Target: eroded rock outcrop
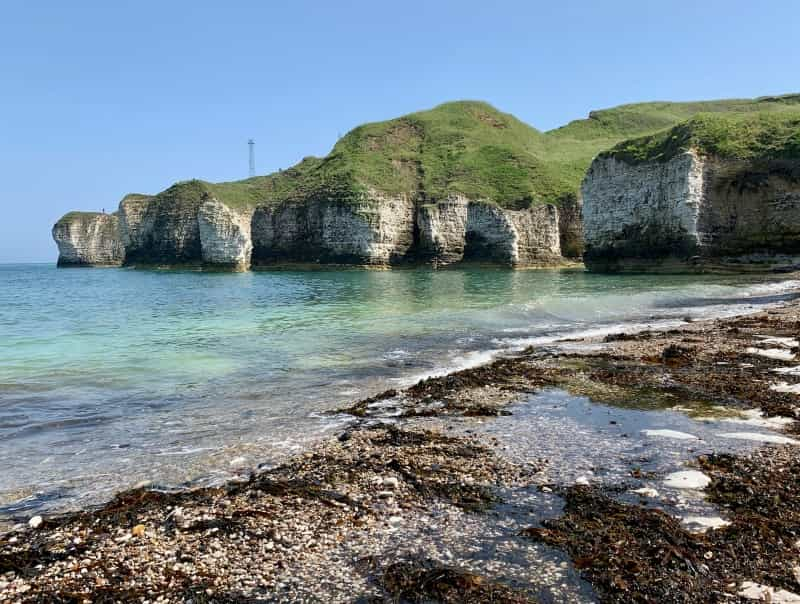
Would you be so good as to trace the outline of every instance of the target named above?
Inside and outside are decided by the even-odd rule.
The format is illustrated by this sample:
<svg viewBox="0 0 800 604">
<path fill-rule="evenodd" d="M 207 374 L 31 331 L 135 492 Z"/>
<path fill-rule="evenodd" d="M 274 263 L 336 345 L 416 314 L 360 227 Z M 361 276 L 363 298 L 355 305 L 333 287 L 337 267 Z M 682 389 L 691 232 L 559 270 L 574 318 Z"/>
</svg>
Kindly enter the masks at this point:
<svg viewBox="0 0 800 604">
<path fill-rule="evenodd" d="M 236 270 L 247 270 L 250 266 L 292 262 L 311 263 L 331 263 L 384 266 L 417 262 L 445 265 L 465 261 L 492 263 L 505 266 L 547 265 L 561 260 L 558 210 L 550 204 L 522 210 L 508 210 L 487 202 L 476 202 L 457 195 L 437 203 L 421 205 L 405 196 L 388 196 L 372 191 L 359 200 L 346 202 L 318 199 L 232 208 L 206 193 L 183 190 L 180 200 L 134 195 L 128 196 L 121 202 L 113 238 L 119 254 L 116 263 L 172 265 L 194 264 Z M 99 245 L 88 230 L 72 228 L 72 247 L 83 249 Z M 92 264 L 96 255 L 84 254 L 83 264 Z M 76 255 L 65 247 L 65 262 Z"/>
<path fill-rule="evenodd" d="M 236 270 L 246 270 L 250 267 L 252 250 L 251 226 L 253 210 L 234 211 L 214 198 L 204 200 L 198 211 L 198 224 L 203 264 Z"/>
<path fill-rule="evenodd" d="M 474 260 L 513 266 L 529 265 L 552 262 L 560 258 L 560 244 L 557 209 L 552 205 L 539 206 L 524 210 L 506 210 L 492 204 L 472 201 L 460 196 L 454 196 L 438 203 L 422 205 L 418 210 L 419 254 L 421 258 L 441 264 L 448 264 L 465 260 Z"/>
<path fill-rule="evenodd" d="M 602 155 L 593 162 L 582 185 L 584 228 L 586 249 L 584 257 L 588 269 L 605 271 L 628 270 L 704 270 L 708 268 L 744 269 L 789 266 L 798 262 L 794 257 L 800 253 L 800 159 L 746 160 L 727 159 L 687 151 L 664 161 L 630 162 L 610 154 Z"/>
<path fill-rule="evenodd" d="M 124 260 L 124 248 L 120 234 L 118 215 L 113 214 L 82 212 L 72 212 L 61 218 L 53 227 L 52 235 L 59 249 L 58 266 L 120 266 Z"/>
<path fill-rule="evenodd" d="M 207 192 L 193 181 L 177 184 L 157 196 L 132 195 L 123 199 L 119 209 L 121 233 L 126 253 L 126 263 L 131 264 L 159 265 L 190 264 L 201 262 L 202 258 L 200 234 L 198 218 L 200 206 L 208 197 Z"/>
<path fill-rule="evenodd" d="M 414 244 L 414 202 L 404 197 L 387 197 L 373 192 L 368 198 L 355 203 L 339 203 L 328 200 L 314 200 L 306 202 L 289 202 L 274 207 L 268 206 L 256 208 L 252 218 L 253 262 L 259 264 L 290 261 L 384 265 L 398 263 L 408 256 Z"/>
</svg>

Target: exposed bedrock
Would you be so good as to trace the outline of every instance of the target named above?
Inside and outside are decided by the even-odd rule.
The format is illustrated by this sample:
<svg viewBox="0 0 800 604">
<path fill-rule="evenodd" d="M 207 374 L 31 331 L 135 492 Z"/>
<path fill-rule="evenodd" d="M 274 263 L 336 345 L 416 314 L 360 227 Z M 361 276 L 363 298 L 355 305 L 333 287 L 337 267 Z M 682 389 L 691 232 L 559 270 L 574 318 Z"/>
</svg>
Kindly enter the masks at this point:
<svg viewBox="0 0 800 604">
<path fill-rule="evenodd" d="M 66 215 L 55 224 L 52 230 L 52 235 L 58 247 L 59 253 L 58 266 L 120 266 L 124 259 L 124 248 L 120 237 L 118 216 L 114 214 L 74 212 Z"/>
<path fill-rule="evenodd" d="M 203 264 L 236 270 L 246 270 L 250 267 L 252 250 L 251 229 L 253 211 L 234 211 L 215 199 L 211 198 L 206 200 L 200 205 L 198 213 L 198 224 Z"/>
<path fill-rule="evenodd" d="M 713 269 L 746 270 L 792 266 L 800 255 L 800 160 L 733 160 L 700 156 L 690 150 L 668 160 L 631 164 L 612 156 L 601 156 L 593 162 L 582 185 L 585 250 L 584 259 L 588 269 L 602 271 L 637 270 L 700 270 Z"/>
<path fill-rule="evenodd" d="M 512 266 L 532 265 L 556 262 L 560 257 L 560 245 L 558 211 L 554 206 L 548 205 L 522 210 L 505 210 L 491 204 L 471 201 L 463 197 L 455 196 L 434 204 L 419 206 L 417 219 L 419 235 L 418 254 L 420 258 L 443 264 L 455 263 L 465 260 L 476 260 Z"/>
<path fill-rule="evenodd" d="M 175 199 L 161 199 L 157 197 L 127 196 L 120 204 L 119 213 L 122 239 L 126 250 L 126 264 L 162 264 L 166 265 L 199 263 L 202 259 L 198 215 L 205 196 L 199 194 Z"/>
<path fill-rule="evenodd" d="M 121 202 L 113 234 L 105 234 L 106 240 L 114 239 L 115 262 L 133 265 L 200 265 L 245 271 L 252 266 L 292 262 L 329 264 L 333 263 L 382 266 L 416 262 L 426 262 L 444 265 L 465 261 L 475 261 L 510 266 L 545 265 L 559 262 L 561 233 L 558 210 L 554 206 L 546 205 L 523 210 L 507 210 L 486 202 L 478 202 L 455 196 L 437 203 L 421 205 L 405 196 L 386 196 L 374 191 L 359 201 L 307 200 L 244 209 L 230 207 L 210 195 L 183 190 L 178 199 L 130 195 Z M 72 229 L 72 239 L 60 234 L 56 240 L 70 240 L 71 248 L 59 246 L 65 263 L 108 263 L 111 256 L 85 252 L 82 256 L 71 249 L 93 249 L 100 246 L 98 237 L 83 227 Z"/>
<path fill-rule="evenodd" d="M 404 197 L 386 197 L 371 195 L 368 199 L 355 203 L 344 204 L 326 200 L 319 200 L 282 204 L 276 207 L 257 208 L 252 218 L 253 264 L 264 264 L 288 261 L 382 265 L 400 262 L 410 253 L 414 243 L 414 203 Z"/>
</svg>

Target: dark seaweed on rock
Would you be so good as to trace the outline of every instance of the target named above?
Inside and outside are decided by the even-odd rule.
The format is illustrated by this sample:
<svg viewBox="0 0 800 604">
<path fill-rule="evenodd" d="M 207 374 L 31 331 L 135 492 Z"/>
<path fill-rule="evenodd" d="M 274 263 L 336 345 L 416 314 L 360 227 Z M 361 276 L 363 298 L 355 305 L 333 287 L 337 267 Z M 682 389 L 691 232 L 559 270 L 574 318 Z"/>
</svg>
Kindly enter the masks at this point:
<svg viewBox="0 0 800 604">
<path fill-rule="evenodd" d="M 567 491 L 564 514 L 561 518 L 543 521 L 542 527 L 528 528 L 522 533 L 540 542 L 567 550 L 575 564 L 592 584 L 605 602 L 700 602 L 700 595 L 714 590 L 703 565 L 703 551 L 689 534 L 681 528 L 679 521 L 660 511 L 620 503 L 590 488 L 577 487 Z"/>
<path fill-rule="evenodd" d="M 536 604 L 527 595 L 502 584 L 460 568 L 445 566 L 430 560 L 397 561 L 386 568 L 378 581 L 389 597 L 388 602 L 405 602 L 419 604 L 434 602 L 442 604 Z M 388 600 L 375 598 L 375 604 Z"/>
<path fill-rule="evenodd" d="M 562 517 L 543 521 L 542 526 L 525 529 L 523 534 L 538 541 L 566 550 L 605 602 L 653 602 L 674 603 L 735 601 L 739 585 L 747 580 L 791 591 L 797 591 L 796 565 L 800 531 L 800 453 L 792 448 L 758 450 L 750 456 L 714 455 L 700 458 L 699 465 L 713 477 L 708 491 L 710 500 L 727 510 L 731 525 L 702 534 L 688 532 L 678 520 L 659 510 L 621 503 L 594 489 L 576 486 L 565 492 L 566 505 Z"/>
</svg>

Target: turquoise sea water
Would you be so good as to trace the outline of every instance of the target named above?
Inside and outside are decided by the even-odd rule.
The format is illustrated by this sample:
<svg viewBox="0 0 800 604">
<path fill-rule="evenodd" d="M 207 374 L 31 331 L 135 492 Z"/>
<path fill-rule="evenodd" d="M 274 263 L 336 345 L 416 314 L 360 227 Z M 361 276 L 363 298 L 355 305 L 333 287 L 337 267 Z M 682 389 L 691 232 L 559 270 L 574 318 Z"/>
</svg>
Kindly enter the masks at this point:
<svg viewBox="0 0 800 604">
<path fill-rule="evenodd" d="M 26 514 L 35 509 L 55 510 L 103 500 L 118 490 L 146 480 L 165 485 L 212 482 L 263 463 L 274 463 L 344 422 L 322 412 L 389 387 L 407 384 L 421 377 L 480 362 L 499 352 L 587 331 L 616 331 L 621 323 L 641 325 L 735 312 L 777 300 L 794 283 L 751 277 L 645 276 L 599 276 L 577 271 L 512 271 L 495 269 L 283 271 L 238 274 L 118 269 L 58 269 L 45 265 L 0 265 L 0 515 Z"/>
</svg>

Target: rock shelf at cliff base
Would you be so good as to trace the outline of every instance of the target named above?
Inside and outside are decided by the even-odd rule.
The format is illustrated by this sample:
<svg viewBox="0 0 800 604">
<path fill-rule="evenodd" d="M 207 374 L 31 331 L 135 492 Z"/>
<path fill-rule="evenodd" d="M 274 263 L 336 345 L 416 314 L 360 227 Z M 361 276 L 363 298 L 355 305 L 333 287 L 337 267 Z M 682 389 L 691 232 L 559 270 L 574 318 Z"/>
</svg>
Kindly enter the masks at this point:
<svg viewBox="0 0 800 604">
<path fill-rule="evenodd" d="M 792 345 L 800 327 L 800 305 L 796 299 L 764 311 L 733 318 L 689 323 L 678 329 L 613 334 L 597 338 L 558 342 L 454 373 L 426 379 L 406 389 L 386 391 L 340 411 L 353 417 L 351 425 L 338 434 L 275 468 L 252 472 L 222 486 L 188 491 L 132 490 L 99 508 L 25 523 L 0 538 L 0 599 L 23 602 L 81 600 L 185 602 L 303 601 L 312 598 L 333 602 L 372 601 L 532 602 L 743 601 L 753 593 L 796 598 L 798 563 L 796 528 L 800 519 L 800 491 L 791 477 L 800 472 L 800 446 L 768 446 L 719 455 L 692 440 L 654 433 L 645 437 L 688 452 L 679 476 L 704 477 L 686 485 L 672 485 L 677 473 L 645 471 L 640 455 L 628 462 L 625 479 L 606 483 L 598 473 L 557 481 L 565 473 L 512 437 L 503 436 L 512 423 L 493 431 L 494 422 L 525 422 L 521 405 L 537 393 L 560 391 L 601 404 L 604 432 L 616 428 L 608 413 L 631 407 L 727 416 L 749 424 L 746 431 L 764 430 L 759 418 L 777 418 L 790 439 L 797 431 L 797 394 L 769 390 L 775 379 L 796 381 L 797 347 Z M 784 346 L 794 358 L 763 357 L 749 350 L 766 346 Z M 704 432 L 704 443 L 731 430 L 712 424 Z M 531 503 L 542 499 L 554 504 L 544 510 Z"/>
</svg>

